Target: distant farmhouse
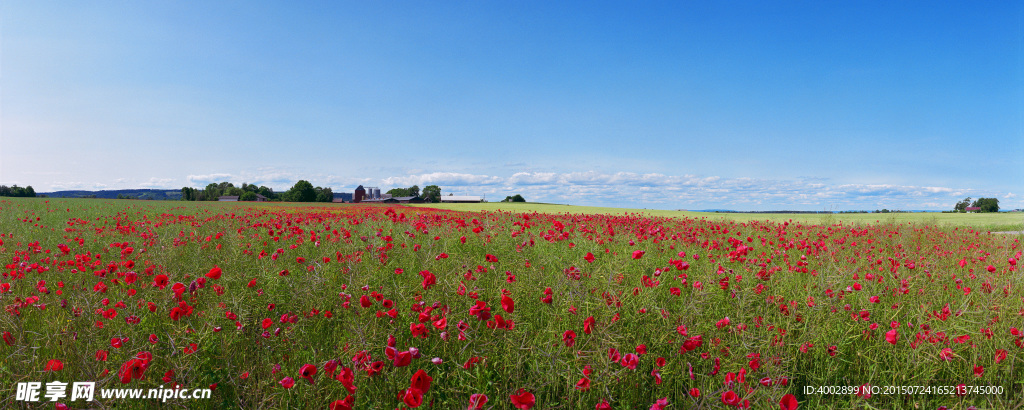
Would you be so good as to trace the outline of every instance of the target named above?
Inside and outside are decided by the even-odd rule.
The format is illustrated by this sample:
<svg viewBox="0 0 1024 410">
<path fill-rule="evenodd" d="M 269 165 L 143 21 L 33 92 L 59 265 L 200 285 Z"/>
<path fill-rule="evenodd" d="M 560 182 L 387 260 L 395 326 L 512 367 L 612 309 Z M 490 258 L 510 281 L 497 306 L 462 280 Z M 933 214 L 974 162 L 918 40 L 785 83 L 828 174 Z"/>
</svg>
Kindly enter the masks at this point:
<svg viewBox="0 0 1024 410">
<path fill-rule="evenodd" d="M 217 201 L 222 201 L 235 202 L 240 201 L 240 196 L 219 196 Z M 270 199 L 260 194 L 256 194 L 255 202 L 266 202 Z"/>
<path fill-rule="evenodd" d="M 965 208 L 966 213 L 967 212 L 979 212 L 981 211 L 981 207 L 971 207 L 969 206 Z"/>
<path fill-rule="evenodd" d="M 428 199 L 421 196 L 414 196 L 394 197 L 392 194 L 382 193 L 379 187 L 366 187 L 359 185 L 353 193 L 335 193 L 333 203 L 411 203 L 413 204 L 426 203 Z M 481 196 L 451 195 L 439 197 L 442 203 L 476 203 L 485 202 L 485 198 Z"/>
</svg>

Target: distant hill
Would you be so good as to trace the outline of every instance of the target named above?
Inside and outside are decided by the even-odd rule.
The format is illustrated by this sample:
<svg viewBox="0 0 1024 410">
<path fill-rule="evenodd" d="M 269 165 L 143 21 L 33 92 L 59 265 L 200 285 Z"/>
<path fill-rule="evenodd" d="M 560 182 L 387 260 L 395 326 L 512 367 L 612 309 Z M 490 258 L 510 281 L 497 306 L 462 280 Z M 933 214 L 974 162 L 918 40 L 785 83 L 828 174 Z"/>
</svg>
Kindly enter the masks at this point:
<svg viewBox="0 0 1024 410">
<path fill-rule="evenodd" d="M 154 200 L 180 200 L 182 195 L 180 190 L 152 189 L 124 189 L 120 190 L 105 190 L 97 191 L 75 190 L 36 193 L 38 197 L 44 195 L 54 198 L 90 198 L 117 199 L 120 195 L 122 198 L 127 197 L 131 199 Z"/>
</svg>

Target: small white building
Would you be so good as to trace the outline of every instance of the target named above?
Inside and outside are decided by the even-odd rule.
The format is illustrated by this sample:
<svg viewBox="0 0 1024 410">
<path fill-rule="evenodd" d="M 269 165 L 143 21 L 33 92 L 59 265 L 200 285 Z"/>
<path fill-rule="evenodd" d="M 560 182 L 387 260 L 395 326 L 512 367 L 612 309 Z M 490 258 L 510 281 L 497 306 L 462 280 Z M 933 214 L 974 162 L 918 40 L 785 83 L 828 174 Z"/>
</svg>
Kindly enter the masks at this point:
<svg viewBox="0 0 1024 410">
<path fill-rule="evenodd" d="M 460 195 L 449 195 L 447 196 L 441 196 L 439 200 L 443 203 L 478 203 L 483 202 L 484 198 L 482 196 Z"/>
</svg>

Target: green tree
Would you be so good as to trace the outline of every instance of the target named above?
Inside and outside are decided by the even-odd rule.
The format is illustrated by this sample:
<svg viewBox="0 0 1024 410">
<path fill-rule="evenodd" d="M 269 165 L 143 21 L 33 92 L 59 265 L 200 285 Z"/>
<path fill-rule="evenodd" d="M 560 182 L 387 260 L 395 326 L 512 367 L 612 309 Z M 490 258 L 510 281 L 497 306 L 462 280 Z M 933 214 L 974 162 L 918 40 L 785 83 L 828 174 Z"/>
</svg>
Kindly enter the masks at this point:
<svg viewBox="0 0 1024 410">
<path fill-rule="evenodd" d="M 326 188 L 316 187 L 314 188 L 315 194 L 315 202 L 333 202 L 333 193 L 331 188 Z"/>
<path fill-rule="evenodd" d="M 979 198 L 971 205 L 981 208 L 979 212 L 998 212 L 999 208 L 998 199 L 994 198 Z"/>
<path fill-rule="evenodd" d="M 513 196 L 508 196 L 500 202 L 526 202 L 525 198 L 520 195 L 521 194 L 517 194 Z"/>
<path fill-rule="evenodd" d="M 222 194 L 218 184 L 214 183 L 208 184 L 203 192 L 202 200 L 211 201 L 216 201 Z"/>
<path fill-rule="evenodd" d="M 954 210 L 962 213 L 966 212 L 966 208 L 971 205 L 971 199 L 972 198 L 968 197 L 963 200 L 956 203 Z"/>
<path fill-rule="evenodd" d="M 394 188 L 387 191 L 386 194 L 389 194 L 393 196 L 391 197 L 402 197 L 411 196 L 408 188 Z"/>
<path fill-rule="evenodd" d="M 260 186 L 257 191 L 256 193 L 257 193 L 272 200 L 277 198 L 277 194 L 271 188 L 264 186 Z"/>
<path fill-rule="evenodd" d="M 441 195 L 441 188 L 436 185 L 428 185 L 423 188 L 421 193 L 425 200 L 429 202 L 439 202 Z"/>
<path fill-rule="evenodd" d="M 256 195 L 258 195 L 254 192 L 250 191 L 244 191 L 240 196 L 239 200 L 242 201 L 254 201 L 257 199 Z"/>
<path fill-rule="evenodd" d="M 284 194 L 284 200 L 292 202 L 312 202 L 316 200 L 317 195 L 313 186 L 310 182 L 303 180 L 299 180 L 295 185 Z"/>
</svg>

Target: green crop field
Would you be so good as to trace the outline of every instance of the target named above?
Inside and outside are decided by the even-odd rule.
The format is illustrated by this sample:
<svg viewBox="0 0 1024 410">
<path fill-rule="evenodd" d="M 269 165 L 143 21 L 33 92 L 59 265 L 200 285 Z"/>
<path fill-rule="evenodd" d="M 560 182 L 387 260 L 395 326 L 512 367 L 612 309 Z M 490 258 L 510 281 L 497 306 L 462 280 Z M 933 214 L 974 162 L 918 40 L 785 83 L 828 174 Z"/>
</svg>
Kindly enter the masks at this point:
<svg viewBox="0 0 1024 410">
<path fill-rule="evenodd" d="M 828 224 L 837 223 L 865 225 L 904 223 L 960 227 L 969 227 L 984 231 L 1024 231 L 1024 212 L 974 213 L 869 213 L 803 214 L 747 213 L 721 213 L 599 207 L 530 203 L 498 203 L 423 204 L 412 205 L 413 206 L 472 212 L 481 211 L 536 212 L 544 213 L 599 214 L 621 215 L 626 214 L 641 214 L 657 217 L 682 218 L 693 218 L 713 220 L 726 220 L 742 222 L 755 221 L 785 222 L 790 221 L 813 224 Z"/>
</svg>

